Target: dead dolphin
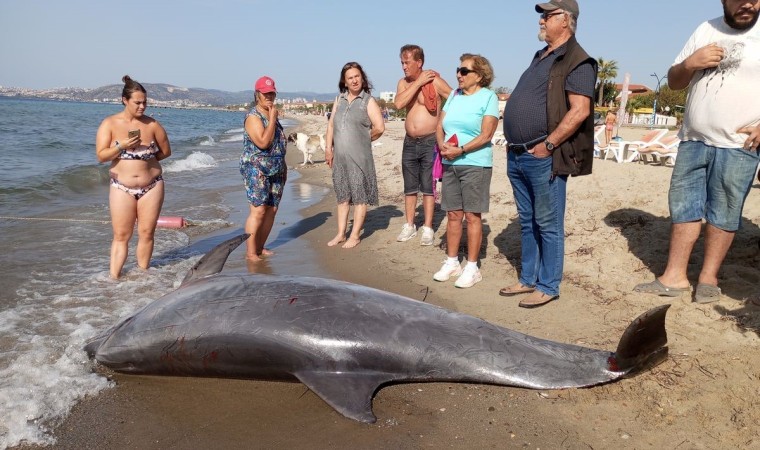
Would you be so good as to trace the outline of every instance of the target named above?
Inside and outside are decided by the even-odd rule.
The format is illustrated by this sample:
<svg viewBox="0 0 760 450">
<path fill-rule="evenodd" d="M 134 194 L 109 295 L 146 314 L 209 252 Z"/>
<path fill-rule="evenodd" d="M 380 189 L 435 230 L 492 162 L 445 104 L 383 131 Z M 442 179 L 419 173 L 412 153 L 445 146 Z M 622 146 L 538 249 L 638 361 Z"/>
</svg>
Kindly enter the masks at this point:
<svg viewBox="0 0 760 450">
<path fill-rule="evenodd" d="M 637 318 L 625 331 L 615 353 L 539 339 L 488 323 L 484 320 L 383 291 L 335 280 L 307 277 L 219 273 L 230 252 L 248 237 L 244 234 L 219 245 L 202 258 L 177 290 L 165 295 L 86 344 L 85 351 L 102 365 L 124 373 L 300 381 L 345 417 L 364 422 L 375 422 L 371 401 L 378 388 L 389 383 L 434 381 L 480 383 L 540 389 L 584 387 L 613 381 L 667 356 L 667 339 L 664 324 L 668 304 L 653 309 Z"/>
</svg>

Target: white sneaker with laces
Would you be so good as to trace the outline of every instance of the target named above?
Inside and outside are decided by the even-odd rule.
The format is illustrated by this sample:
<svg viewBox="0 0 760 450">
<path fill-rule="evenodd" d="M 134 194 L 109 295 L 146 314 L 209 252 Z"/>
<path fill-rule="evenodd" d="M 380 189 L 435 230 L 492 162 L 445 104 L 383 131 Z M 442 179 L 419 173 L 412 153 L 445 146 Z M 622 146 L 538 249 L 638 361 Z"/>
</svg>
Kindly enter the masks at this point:
<svg viewBox="0 0 760 450">
<path fill-rule="evenodd" d="M 455 283 L 455 287 L 462 288 L 468 288 L 473 286 L 478 282 L 482 281 L 482 276 L 478 268 L 467 265 L 463 270 L 461 274 Z"/>
<path fill-rule="evenodd" d="M 462 268 L 460 264 L 451 262 L 446 258 L 440 270 L 434 274 L 433 279 L 441 282 L 449 280 L 451 276 L 458 276 L 462 274 Z"/>
<path fill-rule="evenodd" d="M 433 245 L 434 239 L 434 230 L 429 227 L 421 226 L 422 233 L 420 243 L 423 246 L 428 246 Z"/>
<path fill-rule="evenodd" d="M 417 232 L 415 225 L 411 224 L 405 223 L 402 228 L 401 233 L 397 237 L 397 242 L 404 242 L 416 236 Z"/>
</svg>

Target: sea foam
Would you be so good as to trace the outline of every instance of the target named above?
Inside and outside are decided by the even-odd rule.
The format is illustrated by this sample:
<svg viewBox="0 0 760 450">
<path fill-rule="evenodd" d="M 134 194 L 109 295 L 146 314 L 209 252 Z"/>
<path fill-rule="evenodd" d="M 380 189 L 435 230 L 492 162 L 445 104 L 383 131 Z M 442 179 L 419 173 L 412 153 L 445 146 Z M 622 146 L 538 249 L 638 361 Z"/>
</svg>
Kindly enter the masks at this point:
<svg viewBox="0 0 760 450">
<path fill-rule="evenodd" d="M 184 159 L 170 162 L 164 167 L 164 171 L 168 173 L 174 173 L 199 169 L 215 167 L 217 164 L 216 160 L 211 156 L 205 153 L 195 151 Z"/>
<path fill-rule="evenodd" d="M 239 135 L 228 136 L 220 139 L 220 142 L 230 143 L 231 142 L 242 142 L 243 140 L 243 134 L 239 134 Z"/>
<path fill-rule="evenodd" d="M 244 128 L 233 128 L 235 129 L 230 129 L 224 132 L 222 137 L 220 138 L 220 142 L 227 142 L 225 143 L 234 142 L 242 142 L 243 140 Z"/>
<path fill-rule="evenodd" d="M 198 145 L 203 146 L 212 146 L 216 144 L 215 140 L 210 136 L 206 136 L 202 137 Z"/>
<path fill-rule="evenodd" d="M 162 232 L 162 239 L 156 241 L 156 258 L 148 271 L 128 266 L 120 282 L 112 282 L 106 273 L 92 273 L 92 267 L 107 267 L 108 261 L 104 257 L 96 264 L 91 261 L 63 263 L 57 272 L 29 280 L 17 290 L 20 301 L 13 307 L 0 311 L 0 330 L 5 337 L 16 341 L 0 353 L 0 406 L 0 449 L 23 444 L 53 445 L 56 441 L 50 432 L 79 400 L 113 386 L 111 381 L 94 371 L 94 364 L 82 349 L 87 340 L 130 315 L 163 294 L 176 288 L 184 273 L 199 259 L 176 251 L 187 246 L 187 235 L 177 232 Z M 57 286 L 55 294 L 50 286 Z"/>
</svg>

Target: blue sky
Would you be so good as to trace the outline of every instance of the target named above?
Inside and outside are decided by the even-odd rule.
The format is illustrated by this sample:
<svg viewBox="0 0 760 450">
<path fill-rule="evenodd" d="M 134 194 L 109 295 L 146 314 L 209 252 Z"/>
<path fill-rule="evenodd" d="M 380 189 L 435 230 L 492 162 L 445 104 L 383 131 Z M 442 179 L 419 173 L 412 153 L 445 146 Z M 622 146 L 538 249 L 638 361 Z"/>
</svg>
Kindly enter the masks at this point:
<svg viewBox="0 0 760 450">
<path fill-rule="evenodd" d="M 119 82 L 124 73 L 139 81 L 235 91 L 251 89 L 255 79 L 264 74 L 274 77 L 280 91 L 336 92 L 340 69 L 346 61 L 360 61 L 374 85 L 374 93 L 394 90 L 402 74 L 398 56 L 399 47 L 410 42 L 423 46 L 426 54 L 425 68 L 437 69 L 450 84 L 456 83 L 454 73 L 463 52 L 478 53 L 490 59 L 496 73 L 495 85 L 513 88 L 535 51 L 544 45 L 537 41 L 538 15 L 534 10 L 535 0 L 425 1 L 261 0 L 131 0 L 123 3 L 107 0 L 0 0 L 0 85 L 40 89 L 67 86 L 91 88 Z M 626 71 L 632 74 L 631 82 L 655 87 L 656 82 L 651 73 L 663 76 L 698 23 L 722 15 L 721 0 L 579 0 L 581 10 L 577 35 L 579 41 L 593 57 L 618 61 L 620 83 Z"/>
</svg>

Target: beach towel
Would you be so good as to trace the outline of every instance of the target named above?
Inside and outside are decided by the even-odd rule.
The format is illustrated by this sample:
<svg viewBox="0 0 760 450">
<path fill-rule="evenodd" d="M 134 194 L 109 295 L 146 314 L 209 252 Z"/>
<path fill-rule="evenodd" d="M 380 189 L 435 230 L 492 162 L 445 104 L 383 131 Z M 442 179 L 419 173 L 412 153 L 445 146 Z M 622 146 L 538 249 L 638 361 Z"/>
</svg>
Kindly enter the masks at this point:
<svg viewBox="0 0 760 450">
<path fill-rule="evenodd" d="M 428 111 L 432 113 L 436 113 L 438 109 L 438 105 L 439 97 L 434 86 L 434 82 L 430 82 L 422 86 L 421 90 L 423 95 L 424 101 L 425 106 Z M 434 71 L 436 77 L 441 76 L 436 72 Z"/>
<path fill-rule="evenodd" d="M 438 146 L 435 143 L 434 148 L 434 155 L 432 172 L 433 184 L 433 192 L 436 203 L 440 203 L 440 196 L 437 190 L 437 182 L 442 180 L 443 172 L 444 170 L 440 153 Z M 447 142 L 452 144 L 456 146 L 458 145 L 458 139 L 455 133 Z"/>
</svg>

